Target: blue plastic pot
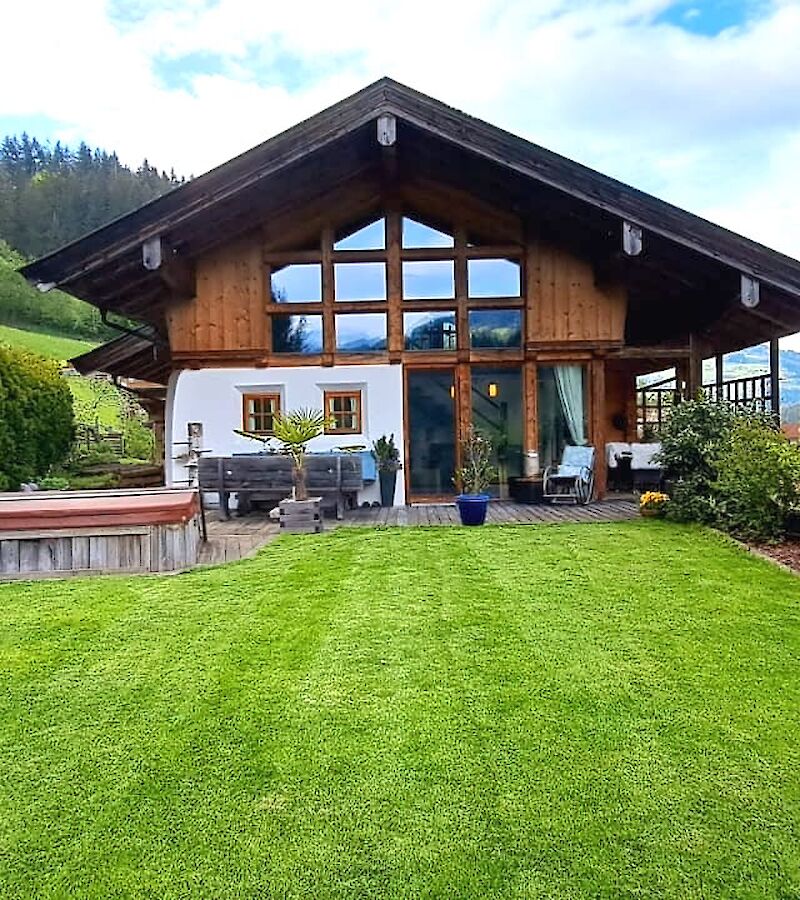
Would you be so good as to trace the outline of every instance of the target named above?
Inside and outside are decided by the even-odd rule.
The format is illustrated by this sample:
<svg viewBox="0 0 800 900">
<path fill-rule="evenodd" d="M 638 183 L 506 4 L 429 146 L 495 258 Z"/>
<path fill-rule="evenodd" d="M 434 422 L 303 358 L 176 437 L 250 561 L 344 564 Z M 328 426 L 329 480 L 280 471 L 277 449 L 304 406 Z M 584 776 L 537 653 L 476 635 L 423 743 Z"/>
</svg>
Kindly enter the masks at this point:
<svg viewBox="0 0 800 900">
<path fill-rule="evenodd" d="M 488 503 L 490 498 L 488 494 L 463 494 L 457 496 L 456 500 L 462 524 L 466 526 L 478 526 L 484 524 Z"/>
</svg>

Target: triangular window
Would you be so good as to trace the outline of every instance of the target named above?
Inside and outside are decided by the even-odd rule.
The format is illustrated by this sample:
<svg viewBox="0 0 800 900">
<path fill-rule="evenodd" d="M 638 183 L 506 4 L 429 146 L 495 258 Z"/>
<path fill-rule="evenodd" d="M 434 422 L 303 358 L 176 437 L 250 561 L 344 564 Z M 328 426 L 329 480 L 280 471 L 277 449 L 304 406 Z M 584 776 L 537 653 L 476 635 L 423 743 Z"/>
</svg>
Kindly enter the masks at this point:
<svg viewBox="0 0 800 900">
<path fill-rule="evenodd" d="M 453 236 L 408 217 L 404 217 L 402 224 L 402 246 L 406 249 L 413 249 L 422 248 L 426 249 L 437 248 L 452 248 L 454 244 Z"/>
<path fill-rule="evenodd" d="M 381 218 L 344 235 L 334 245 L 333 250 L 382 250 L 386 249 L 385 232 L 385 221 Z"/>
</svg>

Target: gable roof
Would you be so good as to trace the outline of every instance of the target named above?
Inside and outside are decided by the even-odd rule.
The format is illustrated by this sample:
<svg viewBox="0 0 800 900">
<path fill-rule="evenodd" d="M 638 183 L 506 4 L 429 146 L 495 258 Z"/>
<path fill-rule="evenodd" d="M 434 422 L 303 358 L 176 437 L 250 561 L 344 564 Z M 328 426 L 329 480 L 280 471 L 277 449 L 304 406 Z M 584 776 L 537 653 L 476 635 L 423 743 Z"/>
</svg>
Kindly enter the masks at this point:
<svg viewBox="0 0 800 900">
<path fill-rule="evenodd" d="M 696 270 L 698 289 L 718 278 L 719 266 L 750 275 L 792 302 L 784 333 L 800 325 L 794 321 L 795 300 L 800 297 L 800 262 L 476 118 L 470 116 L 388 78 L 384 78 L 241 155 L 86 236 L 22 268 L 28 280 L 58 285 L 99 306 L 159 323 L 165 291 L 157 276 L 142 269 L 141 243 L 151 237 L 166 236 L 177 254 L 190 257 L 210 247 L 215 234 L 220 239 L 251 224 L 242 205 L 252 209 L 263 203 L 286 202 L 293 192 L 347 178 L 377 161 L 376 118 L 388 113 L 398 121 L 398 146 L 407 159 L 418 156 L 431 172 L 455 168 L 436 158 L 448 152 L 459 153 L 458 166 L 463 173 L 474 167 L 474 182 L 495 180 L 505 201 L 515 202 L 522 215 L 531 210 L 535 197 L 544 206 L 560 203 L 558 214 L 578 220 L 591 214 L 597 221 L 596 235 L 612 233 L 616 248 L 620 245 L 621 219 L 643 227 L 646 252 L 661 253 L 674 269 Z"/>
</svg>

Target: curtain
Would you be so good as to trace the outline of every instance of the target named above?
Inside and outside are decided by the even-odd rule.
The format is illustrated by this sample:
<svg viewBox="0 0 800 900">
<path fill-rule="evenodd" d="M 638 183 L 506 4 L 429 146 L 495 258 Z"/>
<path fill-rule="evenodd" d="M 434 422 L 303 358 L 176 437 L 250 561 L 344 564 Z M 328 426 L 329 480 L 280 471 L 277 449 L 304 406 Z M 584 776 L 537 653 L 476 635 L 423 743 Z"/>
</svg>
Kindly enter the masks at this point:
<svg viewBox="0 0 800 900">
<path fill-rule="evenodd" d="M 571 439 L 575 445 L 581 446 L 587 443 L 585 427 L 584 402 L 583 367 L 579 365 L 562 365 L 554 367 L 555 378 L 560 401 Z"/>
</svg>

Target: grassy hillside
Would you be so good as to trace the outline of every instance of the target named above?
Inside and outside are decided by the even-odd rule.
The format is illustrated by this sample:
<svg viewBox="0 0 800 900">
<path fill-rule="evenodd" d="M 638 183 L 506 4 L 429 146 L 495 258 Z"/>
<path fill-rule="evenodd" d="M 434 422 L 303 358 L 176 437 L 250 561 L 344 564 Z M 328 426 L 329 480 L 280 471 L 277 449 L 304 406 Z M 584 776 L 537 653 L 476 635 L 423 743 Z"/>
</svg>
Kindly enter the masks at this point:
<svg viewBox="0 0 800 900">
<path fill-rule="evenodd" d="M 98 379 L 72 375 L 66 378 L 73 396 L 76 420 L 84 424 L 104 426 L 114 430 L 122 428 L 123 402 L 121 394 L 112 383 Z M 0 343 L 23 348 L 47 358 L 63 361 L 92 349 L 94 343 L 0 325 Z"/>
<path fill-rule="evenodd" d="M 80 339 L 92 340 L 98 343 L 115 335 L 101 320 L 99 310 L 82 301 L 58 290 L 42 293 L 26 282 L 17 269 L 25 263 L 25 258 L 0 239 L 0 323 L 14 327 L 64 335 Z"/>
<path fill-rule="evenodd" d="M 50 359 L 65 361 L 90 350 L 97 344 L 91 342 L 49 334 L 24 330 L 0 324 L 0 343 L 26 349 Z"/>
</svg>

